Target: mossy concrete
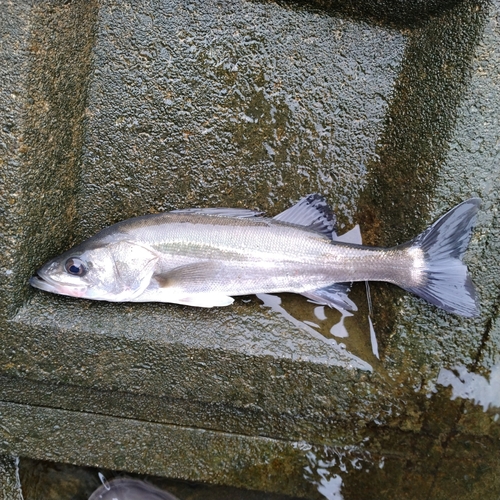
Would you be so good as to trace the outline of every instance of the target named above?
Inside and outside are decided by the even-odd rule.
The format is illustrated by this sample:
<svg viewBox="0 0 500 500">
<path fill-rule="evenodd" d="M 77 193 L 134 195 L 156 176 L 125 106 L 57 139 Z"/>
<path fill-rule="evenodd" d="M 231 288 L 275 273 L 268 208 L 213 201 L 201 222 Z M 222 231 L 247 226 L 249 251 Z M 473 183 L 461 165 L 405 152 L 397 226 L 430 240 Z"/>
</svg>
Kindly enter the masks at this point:
<svg viewBox="0 0 500 500">
<path fill-rule="evenodd" d="M 72 1 L 0 3 L 0 22 L 2 26 L 0 107 L 4 121 L 0 138 L 0 211 L 2 258 L 0 262 L 0 453 L 169 476 L 319 499 L 327 484 L 337 484 L 347 498 L 443 498 L 451 490 L 455 499 L 485 497 L 498 489 L 498 409 L 479 407 L 437 383 L 442 370 L 460 368 L 485 378 L 499 362 L 500 231 L 497 212 L 500 175 L 496 110 L 500 108 L 500 35 L 496 21 L 500 6 L 481 2 L 376 2 L 368 2 L 291 4 L 260 2 L 92 2 Z M 275 214 L 312 190 L 324 193 L 338 214 L 343 230 L 360 221 L 366 243 L 392 245 L 411 238 L 451 206 L 472 195 L 484 201 L 467 259 L 480 296 L 482 315 L 471 320 L 452 316 L 389 286 L 373 285 L 374 321 L 379 338 L 380 361 L 371 353 L 361 286 L 352 291 L 362 311 L 346 321 L 351 337 L 339 341 L 263 305 L 254 297 L 238 299 L 232 307 L 204 310 L 165 304 L 107 304 L 54 296 L 30 289 L 27 280 L 40 264 L 108 224 L 136 215 L 189 206 L 245 206 Z M 310 321 L 315 307 L 300 297 L 283 297 L 283 305 L 293 317 Z M 468 467 L 476 471 L 454 481 Z"/>
</svg>

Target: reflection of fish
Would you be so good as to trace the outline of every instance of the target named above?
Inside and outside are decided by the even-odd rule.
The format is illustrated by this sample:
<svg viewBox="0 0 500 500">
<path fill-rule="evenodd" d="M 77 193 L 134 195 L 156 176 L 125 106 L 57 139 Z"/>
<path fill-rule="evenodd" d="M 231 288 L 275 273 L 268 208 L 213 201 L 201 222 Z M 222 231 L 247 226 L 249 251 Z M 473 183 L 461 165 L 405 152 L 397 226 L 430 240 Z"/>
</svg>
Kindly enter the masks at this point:
<svg viewBox="0 0 500 500">
<path fill-rule="evenodd" d="M 179 500 L 169 493 L 143 481 L 125 478 L 119 478 L 108 482 L 104 482 L 89 498 L 89 500 Z"/>
<path fill-rule="evenodd" d="M 392 248 L 369 247 L 336 241 L 334 216 L 323 198 L 318 195 L 309 195 L 287 210 L 272 219 L 260 217 L 258 213 L 239 209 L 190 209 L 133 218 L 111 226 L 44 265 L 30 281 L 33 286 L 49 292 L 98 300 L 143 302 L 148 301 L 168 302 L 203 307 L 224 306 L 233 303 L 232 296 L 260 293 L 286 292 L 299 293 L 319 303 L 353 309 L 354 305 L 346 296 L 344 282 L 372 280 L 390 282 L 410 291 L 447 311 L 466 316 L 476 315 L 478 311 L 473 286 L 462 259 L 481 200 L 473 198 L 458 205 L 418 236 L 409 242 Z"/>
</svg>

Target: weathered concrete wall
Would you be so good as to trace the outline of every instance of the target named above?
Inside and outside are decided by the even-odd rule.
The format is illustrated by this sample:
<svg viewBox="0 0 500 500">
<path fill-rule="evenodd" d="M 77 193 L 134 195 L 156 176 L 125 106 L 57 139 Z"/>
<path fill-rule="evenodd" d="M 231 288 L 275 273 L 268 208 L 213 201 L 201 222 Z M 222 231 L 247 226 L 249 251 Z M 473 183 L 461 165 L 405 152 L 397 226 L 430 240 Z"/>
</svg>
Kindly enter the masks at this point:
<svg viewBox="0 0 500 500">
<path fill-rule="evenodd" d="M 62 241 L 68 242 L 76 215 L 75 209 L 82 144 L 87 85 L 90 74 L 90 58 L 93 45 L 97 8 L 94 2 L 22 2 L 0 4 L 0 20 L 2 24 L 1 77 L 0 111 L 3 123 L 2 133 L 1 180 L 2 208 L 1 229 L 3 240 L 0 280 L 1 313 L 4 318 L 23 304 L 27 297 L 26 277 L 38 263 L 39 248 L 56 252 Z M 60 241 L 54 241 L 55 233 Z"/>
<path fill-rule="evenodd" d="M 403 2 L 293 5 L 236 1 L 226 2 L 0 2 L 1 47 L 0 225 L 2 252 L 0 264 L 0 453 L 134 471 L 318 498 L 326 483 L 341 488 L 344 498 L 438 498 L 474 498 L 498 492 L 498 410 L 480 406 L 442 387 L 451 368 L 487 378 L 499 363 L 498 295 L 500 289 L 498 203 L 499 30 L 496 21 L 500 5 L 477 2 Z M 92 303 L 31 291 L 26 281 L 45 260 L 107 225 L 127 217 L 188 206 L 246 206 L 275 214 L 312 190 L 326 194 L 345 229 L 359 221 L 367 243 L 390 245 L 409 239 L 448 208 L 471 195 L 485 200 L 467 259 L 481 299 L 482 316 L 471 320 L 453 317 L 389 286 L 373 286 L 374 320 L 381 351 L 380 362 L 371 352 L 364 310 L 345 321 L 351 337 L 340 340 L 261 305 L 256 298 L 240 300 L 227 309 L 201 310 L 172 305 Z M 314 319 L 314 307 L 301 298 L 282 298 L 288 312 L 299 319 Z M 330 322 L 339 320 L 335 312 L 327 312 Z M 352 295 L 362 301 L 361 286 Z"/>
</svg>

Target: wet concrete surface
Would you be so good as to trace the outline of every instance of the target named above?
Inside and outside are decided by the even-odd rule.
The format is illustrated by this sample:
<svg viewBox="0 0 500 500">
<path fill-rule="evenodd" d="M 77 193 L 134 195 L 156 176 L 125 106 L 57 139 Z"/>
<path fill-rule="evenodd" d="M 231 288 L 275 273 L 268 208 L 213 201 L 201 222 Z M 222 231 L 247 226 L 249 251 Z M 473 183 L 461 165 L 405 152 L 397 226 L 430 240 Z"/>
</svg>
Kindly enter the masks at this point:
<svg viewBox="0 0 500 500">
<path fill-rule="evenodd" d="M 0 453 L 240 487 L 308 498 L 493 498 L 500 493 L 498 478 L 499 403 L 495 396 L 500 348 L 498 309 L 500 282 L 498 217 L 500 70 L 497 2 L 419 2 L 395 12 L 395 4 L 387 1 L 375 19 L 372 4 L 352 5 L 355 12 L 317 2 L 306 5 L 260 2 L 55 2 L 0 4 L 0 21 L 6 28 L 0 52 L 2 60 L 0 190 L 2 249 L 0 268 Z M 232 307 L 207 310 L 171 305 L 94 303 L 41 293 L 28 288 L 27 280 L 44 261 L 107 225 L 132 216 L 189 206 L 234 206 L 260 209 L 273 216 L 312 190 L 324 193 L 339 217 L 341 232 L 360 222 L 365 243 L 391 245 L 408 240 L 458 202 L 475 195 L 484 201 L 466 259 L 481 300 L 481 315 L 473 320 L 454 317 L 388 285 L 372 285 L 373 318 L 380 359 L 373 354 L 364 286 L 356 286 L 351 293 L 361 311 L 345 320 L 347 338 L 331 328 L 342 320 L 338 311 L 319 311 L 302 297 L 280 296 L 282 311 L 253 297 L 238 298 Z"/>
</svg>

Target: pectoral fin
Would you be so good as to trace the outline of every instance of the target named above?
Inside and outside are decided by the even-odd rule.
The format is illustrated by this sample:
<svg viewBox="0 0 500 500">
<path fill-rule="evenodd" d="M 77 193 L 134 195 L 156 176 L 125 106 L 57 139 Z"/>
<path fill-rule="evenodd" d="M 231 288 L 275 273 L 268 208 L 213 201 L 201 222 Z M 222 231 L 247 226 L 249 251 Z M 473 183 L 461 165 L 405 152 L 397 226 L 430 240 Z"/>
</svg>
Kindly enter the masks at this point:
<svg viewBox="0 0 500 500">
<path fill-rule="evenodd" d="M 161 274 L 155 274 L 152 279 L 157 283 L 157 288 L 147 292 L 154 295 L 154 300 L 159 301 L 207 308 L 231 305 L 235 299 L 223 293 L 211 291 L 211 285 L 214 283 L 221 268 L 220 264 L 209 261 L 205 261 L 177 267 Z"/>
<path fill-rule="evenodd" d="M 160 288 L 175 288 L 192 290 L 197 288 L 196 292 L 205 292 L 208 288 L 207 284 L 214 280 L 220 269 L 220 265 L 211 261 L 204 261 L 180 266 L 159 274 L 155 274 L 154 277 Z M 200 286 L 205 286 L 205 289 L 200 290 Z"/>
<path fill-rule="evenodd" d="M 106 300 L 119 302 L 126 301 L 134 301 L 136 297 L 142 294 L 149 285 L 152 276 L 159 259 L 158 254 L 151 249 L 145 246 L 132 241 L 123 240 L 110 247 L 113 257 L 114 268 L 117 284 L 117 288 Z"/>
</svg>

